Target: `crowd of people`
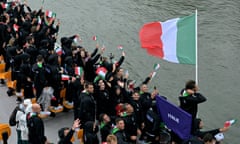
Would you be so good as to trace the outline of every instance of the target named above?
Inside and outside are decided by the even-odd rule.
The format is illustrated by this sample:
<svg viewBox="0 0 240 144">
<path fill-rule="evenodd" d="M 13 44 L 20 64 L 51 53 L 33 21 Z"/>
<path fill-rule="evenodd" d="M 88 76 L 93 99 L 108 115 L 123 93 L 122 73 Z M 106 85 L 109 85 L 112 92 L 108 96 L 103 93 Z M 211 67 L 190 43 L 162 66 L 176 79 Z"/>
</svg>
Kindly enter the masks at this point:
<svg viewBox="0 0 240 144">
<path fill-rule="evenodd" d="M 60 92 L 64 87 L 66 90 L 66 101 L 68 105 L 73 105 L 74 117 L 73 115 L 74 122 L 72 128 L 60 128 L 59 133 L 59 144 L 70 144 L 75 130 L 83 129 L 83 142 L 86 144 L 92 144 L 105 143 L 112 144 L 151 143 L 155 144 L 160 142 L 160 132 L 170 133 L 172 138 L 165 143 L 182 143 L 183 141 L 166 127 L 160 118 L 158 112 L 156 105 L 156 96 L 159 96 L 158 91 L 155 87 L 151 93 L 147 87 L 153 76 L 151 72 L 139 86 L 134 85 L 135 81 L 129 79 L 129 74 L 125 72 L 123 67 L 121 66 L 125 59 L 125 53 L 123 50 L 118 61 L 112 54 L 110 57 L 104 56 L 105 48 L 100 48 L 98 44 L 92 53 L 76 42 L 81 38 L 78 34 L 72 36 L 60 37 L 60 45 L 56 44 L 58 37 L 58 33 L 60 26 L 60 22 L 51 11 L 44 11 L 43 8 L 36 10 L 32 10 L 26 2 L 21 3 L 18 1 L 8 2 L 1 0 L 0 15 L 0 53 L 4 58 L 6 64 L 5 71 L 11 70 L 13 80 L 17 80 L 16 89 L 7 91 L 9 96 L 15 91 L 20 109 L 17 113 L 16 119 L 17 123 L 17 128 L 18 144 L 38 144 L 49 143 L 44 132 L 44 123 L 38 114 L 42 111 L 51 116 L 55 116 L 55 113 L 49 109 L 50 105 L 55 110 L 62 109 L 63 100 L 60 96 Z M 179 97 L 180 103 L 180 107 L 192 115 L 192 129 L 191 133 L 201 143 L 209 144 L 215 140 L 214 135 L 220 132 L 225 132 L 228 128 L 226 127 L 213 131 L 204 132 L 200 131 L 201 120 L 196 117 L 198 104 L 207 100 L 199 93 L 195 81 L 189 81 Z M 36 98 L 37 103 L 32 103 L 29 99 Z M 0 82 L 4 84 L 4 79 Z"/>
</svg>

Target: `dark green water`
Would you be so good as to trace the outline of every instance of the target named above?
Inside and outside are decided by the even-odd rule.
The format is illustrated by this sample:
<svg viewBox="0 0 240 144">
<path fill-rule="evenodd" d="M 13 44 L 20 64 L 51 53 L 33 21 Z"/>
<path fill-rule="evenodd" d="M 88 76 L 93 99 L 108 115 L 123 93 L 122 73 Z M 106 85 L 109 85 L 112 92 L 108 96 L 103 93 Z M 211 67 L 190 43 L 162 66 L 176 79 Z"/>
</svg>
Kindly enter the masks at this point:
<svg viewBox="0 0 240 144">
<path fill-rule="evenodd" d="M 240 69 L 239 65 L 240 61 L 240 1 L 238 0 L 149 0 L 55 0 L 45 0 L 44 9 L 49 9 L 57 13 L 57 17 L 61 20 L 61 25 L 60 36 L 70 36 L 73 34 L 80 34 L 82 38 L 82 45 L 86 47 L 89 51 L 94 50 L 95 42 L 91 40 L 92 35 L 97 35 L 99 39 L 99 43 L 106 46 L 106 55 L 110 52 L 114 53 L 116 57 L 120 56 L 120 51 L 117 50 L 117 46 L 121 44 L 126 52 L 126 60 L 123 67 L 129 70 L 131 79 L 135 79 L 139 83 L 152 71 L 154 63 L 160 63 L 161 67 L 156 76 L 149 86 L 151 90 L 154 85 L 157 86 L 161 94 L 167 96 L 171 102 L 178 104 L 177 96 L 180 90 L 188 79 L 195 79 L 195 67 L 191 65 L 182 65 L 169 63 L 146 54 L 145 50 L 140 48 L 138 36 L 138 32 L 140 28 L 144 23 L 154 21 L 163 21 L 172 18 L 193 14 L 196 8 L 198 9 L 198 57 L 199 62 L 198 66 L 200 90 L 209 100 L 199 106 L 199 116 L 204 120 L 206 129 L 210 129 L 222 127 L 224 122 L 229 119 L 234 118 L 240 119 L 240 97 L 239 93 L 240 87 L 240 76 L 239 78 Z M 240 141 L 240 122 L 238 122 L 225 133 L 225 139 L 223 143 L 236 144 Z M 40 8 L 41 4 L 41 0 L 29 0 L 29 5 L 34 8 Z"/>
</svg>

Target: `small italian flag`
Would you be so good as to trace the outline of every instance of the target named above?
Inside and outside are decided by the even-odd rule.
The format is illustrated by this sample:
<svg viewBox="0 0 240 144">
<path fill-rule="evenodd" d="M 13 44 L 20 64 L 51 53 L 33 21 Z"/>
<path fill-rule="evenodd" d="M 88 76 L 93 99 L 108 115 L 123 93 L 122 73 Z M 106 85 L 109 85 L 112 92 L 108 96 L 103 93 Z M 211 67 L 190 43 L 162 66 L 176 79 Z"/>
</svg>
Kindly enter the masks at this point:
<svg viewBox="0 0 240 144">
<path fill-rule="evenodd" d="M 119 45 L 118 48 L 119 50 L 123 50 L 123 46 L 121 45 Z"/>
<path fill-rule="evenodd" d="M 154 64 L 154 70 L 156 71 L 160 68 L 160 64 Z"/>
<path fill-rule="evenodd" d="M 63 52 L 61 47 L 57 47 L 55 50 L 56 54 L 58 55 L 62 55 Z"/>
<path fill-rule="evenodd" d="M 84 71 L 83 72 L 83 68 L 81 67 L 75 67 L 75 74 L 79 76 L 82 76 Z"/>
<path fill-rule="evenodd" d="M 63 81 L 70 80 L 70 76 L 68 75 L 62 74 L 61 77 L 62 82 Z"/>
<path fill-rule="evenodd" d="M 231 126 L 236 123 L 237 120 L 235 119 L 231 119 L 233 120 L 229 120 L 224 123 L 224 127 L 228 127 Z"/>
<path fill-rule="evenodd" d="M 81 40 L 80 36 L 76 35 L 75 36 L 73 40 L 74 44 L 75 43 L 81 42 Z"/>
<path fill-rule="evenodd" d="M 49 10 L 48 9 L 45 13 L 46 16 L 51 18 L 55 18 L 56 17 L 56 13 L 53 12 Z"/>
<path fill-rule="evenodd" d="M 19 29 L 19 26 L 16 24 L 15 25 L 14 23 L 13 28 L 16 33 Z"/>
<path fill-rule="evenodd" d="M 97 41 L 97 36 L 96 35 L 92 37 L 92 40 Z"/>
<path fill-rule="evenodd" d="M 105 78 L 107 71 L 108 70 L 104 67 L 99 67 L 98 69 L 97 67 L 96 74 L 102 77 L 103 78 Z"/>
<path fill-rule="evenodd" d="M 10 5 L 7 3 L 2 3 L 1 5 L 3 9 L 7 9 Z"/>
<path fill-rule="evenodd" d="M 140 29 L 139 36 L 142 48 L 146 49 L 147 53 L 170 62 L 177 63 L 191 64 L 195 64 L 196 62 L 196 14 L 192 14 L 192 15 L 184 17 L 171 19 L 164 22 L 156 21 L 158 22 L 151 22 L 146 24 Z"/>
</svg>

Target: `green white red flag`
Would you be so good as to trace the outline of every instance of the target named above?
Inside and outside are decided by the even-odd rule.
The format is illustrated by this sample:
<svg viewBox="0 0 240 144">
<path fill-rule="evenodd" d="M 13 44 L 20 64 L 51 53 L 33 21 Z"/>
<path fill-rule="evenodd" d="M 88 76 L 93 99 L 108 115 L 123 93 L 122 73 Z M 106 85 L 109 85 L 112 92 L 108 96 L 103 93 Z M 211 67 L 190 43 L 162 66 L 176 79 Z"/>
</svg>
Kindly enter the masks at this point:
<svg viewBox="0 0 240 144">
<path fill-rule="evenodd" d="M 140 30 L 139 35 L 141 46 L 142 48 L 146 49 L 147 53 L 149 54 L 168 61 L 171 62 L 175 63 L 196 64 L 196 15 L 194 14 L 192 15 L 180 18 L 176 18 L 168 20 L 164 22 L 156 21 L 158 22 L 151 22 L 144 25 Z"/>
<path fill-rule="evenodd" d="M 3 9 L 5 9 L 9 8 L 10 5 L 7 3 L 2 3 L 1 5 Z"/>
<path fill-rule="evenodd" d="M 160 68 L 160 64 L 154 64 L 154 70 L 156 71 Z"/>
<path fill-rule="evenodd" d="M 56 17 L 56 13 L 53 12 L 49 10 L 46 10 L 45 14 L 47 17 L 54 18 Z"/>
<path fill-rule="evenodd" d="M 56 54 L 58 55 L 62 55 L 63 52 L 61 47 L 57 47 L 55 50 Z"/>
<path fill-rule="evenodd" d="M 14 24 L 13 27 L 14 31 L 17 32 L 18 32 L 19 28 L 20 27 L 16 24 Z"/>
<path fill-rule="evenodd" d="M 97 67 L 96 74 L 102 77 L 102 78 L 106 78 L 105 77 L 107 73 L 107 69 L 104 67 L 99 67 L 98 69 Z"/>
<path fill-rule="evenodd" d="M 119 44 L 118 49 L 122 51 L 123 50 L 123 46 L 121 44 L 120 46 Z"/>
<path fill-rule="evenodd" d="M 70 76 L 65 74 L 62 74 L 61 77 L 62 82 L 63 81 L 70 80 Z"/>
<path fill-rule="evenodd" d="M 83 68 L 81 67 L 75 67 L 75 75 L 82 76 L 84 71 L 83 72 Z"/>
<path fill-rule="evenodd" d="M 97 41 L 97 36 L 96 35 L 92 37 L 92 40 Z"/>
</svg>

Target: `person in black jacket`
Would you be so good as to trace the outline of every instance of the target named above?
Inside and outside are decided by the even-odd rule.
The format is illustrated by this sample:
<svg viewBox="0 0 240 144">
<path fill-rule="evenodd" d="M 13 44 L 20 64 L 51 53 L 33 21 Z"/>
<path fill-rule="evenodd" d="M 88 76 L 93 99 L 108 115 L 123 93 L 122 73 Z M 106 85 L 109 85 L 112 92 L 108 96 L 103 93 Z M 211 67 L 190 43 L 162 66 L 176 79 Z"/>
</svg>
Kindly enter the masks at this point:
<svg viewBox="0 0 240 144">
<path fill-rule="evenodd" d="M 185 88 L 180 93 L 179 99 L 180 103 L 180 108 L 182 108 L 182 109 L 190 114 L 191 114 L 192 118 L 192 130 L 190 131 L 193 131 L 193 125 L 194 121 L 196 118 L 198 110 L 198 104 L 205 102 L 208 99 L 201 94 L 196 92 L 199 90 L 199 89 L 195 81 L 194 80 L 190 80 L 186 83 Z"/>
<path fill-rule="evenodd" d="M 143 133 L 144 140 L 146 140 L 148 142 L 157 143 L 157 141 L 159 141 L 160 124 L 161 121 L 158 114 L 155 112 L 154 112 L 152 108 L 149 108 L 149 109 L 146 114 L 144 118 L 144 129 L 143 131 L 144 135 Z"/>
<path fill-rule="evenodd" d="M 143 119 L 142 107 L 140 102 L 139 99 L 140 98 L 139 93 L 138 91 L 134 91 L 132 94 L 130 102 L 131 105 L 133 106 L 136 117 L 136 121 L 138 126 L 138 128 L 141 128 L 142 127 Z"/>
<path fill-rule="evenodd" d="M 109 92 L 106 87 L 106 85 L 103 80 L 99 80 L 98 84 L 99 88 L 95 93 L 95 95 L 94 93 L 97 103 L 97 115 L 100 115 L 101 113 L 105 113 L 109 115 L 111 114 L 111 110 L 108 109 L 112 106 L 111 105 L 112 102 L 109 94 Z"/>
<path fill-rule="evenodd" d="M 61 140 L 57 143 L 60 144 L 72 144 L 71 139 L 75 131 L 75 129 L 79 128 L 80 126 L 80 120 L 78 119 L 76 119 L 73 124 L 73 125 L 71 129 L 66 127 L 62 128 L 58 131 L 58 135 L 60 139 Z"/>
<path fill-rule="evenodd" d="M 125 126 L 125 130 L 128 141 L 132 143 L 136 143 L 137 137 L 138 126 L 136 120 L 136 116 L 134 112 L 134 110 L 132 106 L 132 105 L 126 103 L 124 107 L 125 107 L 125 111 L 121 114 L 123 116 L 121 116 L 124 120 Z"/>
<path fill-rule="evenodd" d="M 24 98 L 32 98 L 34 97 L 33 90 L 32 73 L 32 68 L 30 62 L 30 55 L 26 53 L 23 53 L 22 56 L 22 60 L 23 62 L 21 66 L 20 67 L 20 75 L 21 77 L 24 90 Z"/>
<path fill-rule="evenodd" d="M 51 86 L 54 90 L 54 96 L 56 97 L 56 101 L 51 105 L 54 106 L 56 109 L 60 108 L 62 108 L 57 105 L 61 103 L 60 95 L 61 83 L 61 73 L 63 73 L 63 71 L 59 65 L 58 62 L 58 58 L 57 54 L 53 54 L 48 57 L 48 64 L 46 66 L 47 68 L 45 69 L 48 69 L 49 73 L 47 71 L 47 75 L 48 85 Z"/>
<path fill-rule="evenodd" d="M 40 105 L 38 104 L 32 104 L 32 112 L 27 114 L 27 126 L 29 130 L 29 144 L 44 144 L 46 140 L 44 128 L 44 124 L 42 120 L 38 115 L 40 113 L 41 109 Z"/>
<path fill-rule="evenodd" d="M 87 121 L 84 125 L 84 130 L 83 128 L 84 135 L 83 133 L 84 137 L 84 143 L 89 144 L 98 144 L 99 142 L 98 136 L 97 135 L 98 129 L 98 125 L 97 127 L 94 121 Z"/>
<path fill-rule="evenodd" d="M 89 82 L 88 81 L 85 85 L 85 91 L 81 92 L 80 96 L 79 113 L 78 117 L 81 121 L 82 126 L 84 126 L 84 124 L 88 121 L 95 121 L 96 119 L 96 101 L 95 101 L 93 96 L 94 88 L 93 84 Z"/>
<path fill-rule="evenodd" d="M 34 85 L 36 92 L 36 98 L 38 99 L 40 96 L 44 87 L 46 84 L 46 77 L 45 66 L 43 62 L 44 62 L 44 60 L 42 56 L 43 55 L 38 55 L 37 57 L 37 61 L 32 67 L 33 77 Z"/>
<path fill-rule="evenodd" d="M 185 89 L 182 90 L 180 94 L 179 101 L 180 99 L 180 107 L 184 110 L 192 115 L 192 116 L 193 121 L 196 117 L 198 109 L 198 104 L 206 101 L 206 97 L 205 97 L 201 94 L 196 92 L 199 90 L 199 89 L 195 81 L 193 80 L 191 80 L 187 82 L 185 86 Z"/>
<path fill-rule="evenodd" d="M 80 95 L 81 97 L 80 93 L 84 90 L 84 81 L 83 77 L 79 78 L 75 78 L 77 79 L 73 82 L 72 83 L 72 91 L 71 93 L 73 98 L 74 114 L 74 119 L 75 121 L 78 117 L 79 119 L 80 104 L 81 99 Z"/>
<path fill-rule="evenodd" d="M 143 116 L 145 116 L 147 112 L 152 105 L 152 102 L 151 93 L 148 92 L 148 88 L 147 84 L 142 84 L 140 87 L 140 98 L 139 100 L 142 107 L 142 112 Z"/>
<path fill-rule="evenodd" d="M 194 126 L 193 124 L 194 128 L 193 126 L 194 129 L 192 135 L 198 137 L 199 139 L 203 139 L 204 136 L 208 133 L 212 134 L 214 136 L 219 133 L 222 133 L 228 131 L 229 127 L 226 127 L 214 129 L 206 131 L 204 131 L 200 130 L 204 127 L 204 123 L 203 122 L 200 118 L 196 118 L 194 121 Z"/>
<path fill-rule="evenodd" d="M 128 140 L 127 142 L 127 138 L 124 128 L 125 130 L 125 124 L 123 119 L 122 118 L 118 118 L 114 121 L 116 122 L 116 127 L 113 129 L 112 134 L 114 134 L 117 138 L 117 140 L 118 144 L 129 144 Z"/>
<path fill-rule="evenodd" d="M 107 140 L 107 136 L 112 133 L 111 132 L 111 131 L 113 127 L 112 128 L 113 124 L 114 123 L 112 123 L 110 118 L 106 113 L 102 113 L 102 115 L 101 113 L 99 117 L 100 127 L 101 141 L 104 142 L 108 141 Z"/>
</svg>

